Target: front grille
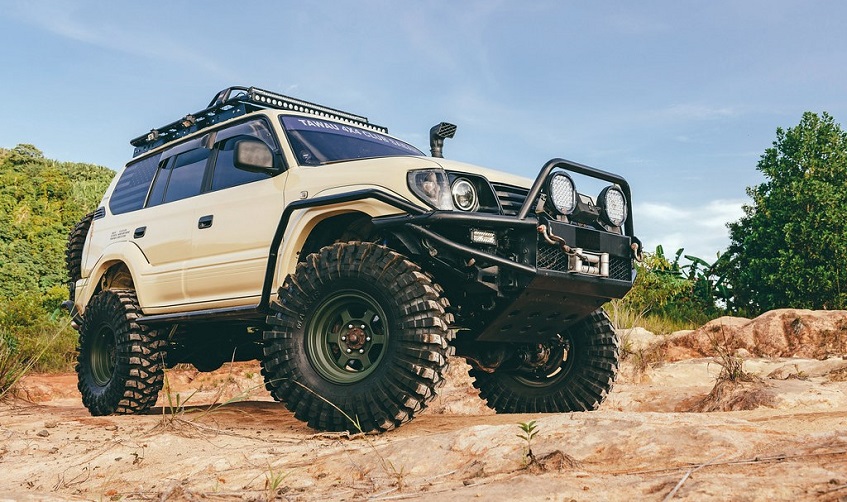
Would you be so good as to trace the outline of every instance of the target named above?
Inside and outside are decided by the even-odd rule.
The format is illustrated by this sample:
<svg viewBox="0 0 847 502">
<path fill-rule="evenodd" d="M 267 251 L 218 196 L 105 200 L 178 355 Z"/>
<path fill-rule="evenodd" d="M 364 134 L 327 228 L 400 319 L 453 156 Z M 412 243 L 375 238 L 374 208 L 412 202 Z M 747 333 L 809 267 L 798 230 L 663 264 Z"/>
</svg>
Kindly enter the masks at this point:
<svg viewBox="0 0 847 502">
<path fill-rule="evenodd" d="M 517 215 L 528 194 L 529 190 L 521 187 L 493 182 L 492 184 L 504 215 L 513 216 Z"/>
<path fill-rule="evenodd" d="M 546 244 L 542 240 L 539 244 L 536 263 L 538 268 L 562 272 L 568 272 L 569 264 L 568 255 L 559 247 Z"/>
<path fill-rule="evenodd" d="M 609 266 L 609 277 L 613 279 L 631 281 L 632 279 L 632 260 L 629 258 L 624 258 L 613 256 L 611 256 Z"/>
</svg>

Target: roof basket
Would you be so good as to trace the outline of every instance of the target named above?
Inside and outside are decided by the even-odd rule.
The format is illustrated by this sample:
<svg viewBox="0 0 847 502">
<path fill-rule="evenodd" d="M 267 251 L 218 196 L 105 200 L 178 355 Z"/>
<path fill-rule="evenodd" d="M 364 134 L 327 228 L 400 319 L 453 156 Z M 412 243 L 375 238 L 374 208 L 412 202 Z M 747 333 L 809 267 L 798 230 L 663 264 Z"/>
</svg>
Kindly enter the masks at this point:
<svg viewBox="0 0 847 502">
<path fill-rule="evenodd" d="M 342 122 L 383 133 L 388 133 L 388 128 L 369 123 L 366 117 L 350 113 L 254 87 L 233 86 L 219 91 L 206 108 L 159 128 L 154 128 L 150 132 L 129 141 L 135 148 L 134 157 L 199 130 L 253 111 L 270 108 L 313 115 L 331 120 Z"/>
</svg>

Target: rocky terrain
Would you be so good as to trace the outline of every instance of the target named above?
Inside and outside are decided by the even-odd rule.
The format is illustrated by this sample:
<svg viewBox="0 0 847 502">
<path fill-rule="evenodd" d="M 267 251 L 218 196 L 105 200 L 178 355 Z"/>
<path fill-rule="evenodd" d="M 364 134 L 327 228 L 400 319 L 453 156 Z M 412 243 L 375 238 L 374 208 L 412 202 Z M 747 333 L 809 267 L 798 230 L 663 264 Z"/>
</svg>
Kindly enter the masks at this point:
<svg viewBox="0 0 847 502">
<path fill-rule="evenodd" d="M 306 427 L 264 392 L 257 363 L 238 363 L 207 374 L 188 369 L 171 370 L 157 407 L 148 415 L 91 417 L 80 403 L 74 374 L 30 375 L 17 398 L 0 403 L 0 500 L 474 500 L 763 500 L 841 500 L 847 493 L 847 312 L 773 311 L 756 319 L 722 318 L 694 331 L 659 337 L 640 330 L 621 331 L 625 358 L 617 385 L 599 411 L 589 413 L 520 415 L 495 415 L 483 405 L 469 382 L 464 362 L 452 361 L 447 384 L 429 410 L 398 430 L 379 436 L 320 434 Z M 518 423 L 537 422 L 530 457 Z"/>
</svg>

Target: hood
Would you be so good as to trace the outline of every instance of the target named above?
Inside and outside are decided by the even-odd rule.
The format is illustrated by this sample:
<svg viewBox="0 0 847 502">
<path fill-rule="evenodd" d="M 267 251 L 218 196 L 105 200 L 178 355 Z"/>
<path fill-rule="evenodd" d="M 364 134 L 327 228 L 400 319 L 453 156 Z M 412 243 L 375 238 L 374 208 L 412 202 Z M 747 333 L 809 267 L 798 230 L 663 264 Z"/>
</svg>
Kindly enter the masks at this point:
<svg viewBox="0 0 847 502">
<path fill-rule="evenodd" d="M 471 164 L 440 158 L 435 158 L 427 157 L 427 159 L 438 165 L 446 171 L 451 171 L 462 172 L 484 176 L 491 182 L 497 182 L 526 188 L 530 188 L 533 182 L 532 179 L 512 174 L 502 171 L 486 168 Z"/>
</svg>

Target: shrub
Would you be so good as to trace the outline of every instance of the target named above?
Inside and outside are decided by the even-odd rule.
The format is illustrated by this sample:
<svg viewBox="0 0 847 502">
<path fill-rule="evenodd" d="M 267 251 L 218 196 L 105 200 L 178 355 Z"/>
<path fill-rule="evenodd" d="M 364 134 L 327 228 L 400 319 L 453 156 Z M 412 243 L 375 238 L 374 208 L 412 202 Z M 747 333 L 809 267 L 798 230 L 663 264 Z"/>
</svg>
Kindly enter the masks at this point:
<svg viewBox="0 0 847 502">
<path fill-rule="evenodd" d="M 655 253 L 645 253 L 643 261 L 636 265 L 637 277 L 632 289 L 624 299 L 610 302 L 606 307 L 617 327 L 628 327 L 639 326 L 658 334 L 664 334 L 683 329 L 693 329 L 722 314 L 724 310 L 716 303 L 721 300 L 722 282 L 712 274 L 713 266 L 703 260 L 692 256 L 683 256 L 683 249 L 678 250 L 672 261 L 665 255 L 662 246 L 657 246 Z M 688 260 L 687 264 L 679 263 L 682 258 Z"/>
</svg>

